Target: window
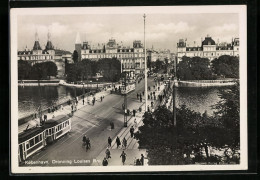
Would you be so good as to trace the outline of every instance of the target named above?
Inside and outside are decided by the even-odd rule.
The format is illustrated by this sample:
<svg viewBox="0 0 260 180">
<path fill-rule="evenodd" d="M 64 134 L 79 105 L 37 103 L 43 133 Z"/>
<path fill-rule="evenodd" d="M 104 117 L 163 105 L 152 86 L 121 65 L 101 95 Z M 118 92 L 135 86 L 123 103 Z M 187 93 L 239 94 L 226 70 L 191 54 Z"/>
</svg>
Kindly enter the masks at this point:
<svg viewBox="0 0 260 180">
<path fill-rule="evenodd" d="M 39 136 L 36 136 L 35 139 L 35 144 L 36 144 L 40 141 Z"/>
<path fill-rule="evenodd" d="M 30 140 L 29 143 L 29 144 L 31 148 L 34 144 L 34 138 Z"/>
</svg>

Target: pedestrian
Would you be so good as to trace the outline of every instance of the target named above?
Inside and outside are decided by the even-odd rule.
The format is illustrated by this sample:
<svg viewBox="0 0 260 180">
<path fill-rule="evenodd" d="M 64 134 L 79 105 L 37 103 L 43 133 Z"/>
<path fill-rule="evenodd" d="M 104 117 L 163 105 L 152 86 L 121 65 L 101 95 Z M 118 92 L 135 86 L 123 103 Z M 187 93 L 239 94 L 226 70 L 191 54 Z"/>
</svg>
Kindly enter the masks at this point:
<svg viewBox="0 0 260 180">
<path fill-rule="evenodd" d="M 148 99 L 150 99 L 150 95 L 148 93 Z"/>
<path fill-rule="evenodd" d="M 151 105 L 152 109 L 153 108 L 154 102 L 152 100 Z"/>
<path fill-rule="evenodd" d="M 145 155 L 141 154 L 141 158 L 140 159 L 141 165 L 144 165 L 144 156 Z"/>
<path fill-rule="evenodd" d="M 72 113 L 74 110 L 73 104 L 72 103 L 71 107 Z"/>
<path fill-rule="evenodd" d="M 142 93 L 144 97 L 144 90 Z"/>
<path fill-rule="evenodd" d="M 102 95 L 100 98 L 100 99 L 102 103 Z"/>
<path fill-rule="evenodd" d="M 141 164 L 140 160 L 138 158 L 136 161 L 136 166 L 140 166 Z"/>
<path fill-rule="evenodd" d="M 127 141 L 124 136 L 124 140 L 123 138 L 122 144 L 126 150 L 127 145 Z"/>
<path fill-rule="evenodd" d="M 86 144 L 86 139 L 87 141 L 86 135 L 84 135 L 82 140 L 83 142 L 82 146 L 84 147 Z"/>
<path fill-rule="evenodd" d="M 126 156 L 127 156 L 125 152 L 123 150 L 120 156 L 122 159 L 123 166 L 125 164 Z"/>
<path fill-rule="evenodd" d="M 47 115 L 45 113 L 44 118 L 44 122 L 47 121 Z"/>
<path fill-rule="evenodd" d="M 108 162 L 106 158 L 104 157 L 102 164 L 103 166 L 107 166 L 108 164 Z"/>
<path fill-rule="evenodd" d="M 84 97 L 82 100 L 84 106 Z"/>
<path fill-rule="evenodd" d="M 108 144 L 110 148 L 111 146 L 112 140 L 109 136 L 108 138 Z"/>
<path fill-rule="evenodd" d="M 86 152 L 89 148 L 90 150 L 91 144 L 90 143 L 90 139 L 88 137 L 86 140 Z"/>
<path fill-rule="evenodd" d="M 111 154 L 108 148 L 107 147 L 105 154 L 106 152 L 106 159 L 107 159 L 111 158 Z"/>
<path fill-rule="evenodd" d="M 137 128 L 137 122 L 135 117 L 134 124 L 135 128 Z"/>
<path fill-rule="evenodd" d="M 130 129 L 131 138 L 133 138 L 134 134 L 134 130 L 133 125 Z"/>
<path fill-rule="evenodd" d="M 116 139 L 117 147 L 118 148 L 121 144 L 121 143 L 119 138 L 118 135 Z"/>
<path fill-rule="evenodd" d="M 111 130 L 114 129 L 114 123 L 112 122 L 110 122 Z"/>
<path fill-rule="evenodd" d="M 142 102 L 142 96 L 140 96 L 140 102 Z"/>
<path fill-rule="evenodd" d="M 158 91 L 160 91 L 160 86 L 158 86 Z"/>
<path fill-rule="evenodd" d="M 133 113 L 134 118 L 136 115 L 136 110 L 134 108 Z"/>
</svg>

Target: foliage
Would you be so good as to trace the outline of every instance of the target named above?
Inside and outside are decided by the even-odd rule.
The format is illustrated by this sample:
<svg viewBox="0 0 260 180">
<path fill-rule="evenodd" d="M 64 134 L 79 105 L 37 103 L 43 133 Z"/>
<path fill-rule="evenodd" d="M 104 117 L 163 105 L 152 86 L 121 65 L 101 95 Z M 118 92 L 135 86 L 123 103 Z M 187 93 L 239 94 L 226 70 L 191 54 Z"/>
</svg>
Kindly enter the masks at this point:
<svg viewBox="0 0 260 180">
<path fill-rule="evenodd" d="M 72 55 L 72 58 L 75 64 L 76 63 L 78 62 L 78 58 L 79 56 L 77 51 L 75 49 Z"/>
<path fill-rule="evenodd" d="M 179 62 L 177 66 L 177 77 L 181 79 L 182 80 L 204 80 L 213 79 L 211 67 L 210 69 L 210 63 L 209 59 L 205 58 L 195 57 L 190 58 L 185 56 L 183 58 L 182 56 L 182 61 Z"/>
<path fill-rule="evenodd" d="M 220 76 L 223 76 L 227 78 L 239 78 L 239 58 L 234 56 L 224 55 L 217 58 L 212 61 L 212 68 L 214 73 Z"/>
<path fill-rule="evenodd" d="M 71 82 L 78 81 L 83 81 L 83 80 L 91 78 L 92 76 L 96 76 L 96 73 L 101 73 L 103 76 L 102 81 L 118 81 L 120 77 L 120 69 L 121 71 L 120 62 L 115 58 L 111 58 L 113 59 L 107 58 L 103 58 L 105 59 L 100 59 L 97 61 L 92 61 L 88 59 L 83 59 L 83 60 L 73 64 L 74 65 L 70 64 L 69 65 L 67 69 L 67 81 L 73 81 Z"/>
<path fill-rule="evenodd" d="M 18 79 L 34 79 L 38 80 L 43 79 L 50 79 L 50 76 L 56 76 L 57 74 L 57 67 L 55 63 L 51 61 L 41 62 L 42 63 L 37 63 L 32 66 L 27 62 L 25 61 L 19 60 L 18 63 Z"/>
<path fill-rule="evenodd" d="M 31 66 L 27 61 L 19 60 L 18 63 L 18 79 L 21 80 L 26 79 L 30 79 L 30 74 L 32 66 L 31 68 Z"/>
<path fill-rule="evenodd" d="M 225 141 L 226 145 L 234 151 L 239 148 L 240 138 L 240 106 L 239 83 L 237 82 L 238 83 L 234 86 L 230 87 L 231 88 L 221 90 L 219 95 L 221 99 L 213 108 L 216 110 L 215 114 L 215 118 L 219 120 L 222 124 L 225 129 Z"/>
</svg>

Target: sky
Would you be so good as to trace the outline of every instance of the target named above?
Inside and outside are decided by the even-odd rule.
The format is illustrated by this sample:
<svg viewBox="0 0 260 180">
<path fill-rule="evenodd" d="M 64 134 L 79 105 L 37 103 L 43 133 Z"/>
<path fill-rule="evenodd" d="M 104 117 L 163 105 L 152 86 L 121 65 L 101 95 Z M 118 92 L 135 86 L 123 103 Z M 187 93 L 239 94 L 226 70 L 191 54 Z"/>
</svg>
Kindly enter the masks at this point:
<svg viewBox="0 0 260 180">
<path fill-rule="evenodd" d="M 32 49 L 35 39 L 35 32 L 37 31 L 42 49 L 47 44 L 47 33 L 50 32 L 51 36 L 51 40 L 55 48 L 67 50 L 72 52 L 75 48 L 75 42 L 77 33 L 79 33 L 81 41 L 88 41 L 91 45 L 96 46 L 98 44 L 107 43 L 110 38 L 116 39 L 116 42 L 121 44 L 121 40 L 124 46 L 132 46 L 134 40 L 140 40 L 144 43 L 144 21 L 143 14 L 90 14 L 82 15 L 20 15 L 17 20 L 18 50 L 23 50 L 27 45 L 27 48 Z M 146 14 L 146 47 L 151 49 L 152 45 L 154 49 L 168 49 L 172 52 L 177 52 L 177 43 L 179 39 L 187 39 L 187 44 L 190 46 L 201 46 L 201 39 L 206 37 L 208 35 L 214 39 L 216 43 L 218 42 L 231 42 L 232 38 L 239 36 L 239 19 L 238 14 L 234 13 L 225 14 L 221 13 L 187 14 Z"/>
</svg>

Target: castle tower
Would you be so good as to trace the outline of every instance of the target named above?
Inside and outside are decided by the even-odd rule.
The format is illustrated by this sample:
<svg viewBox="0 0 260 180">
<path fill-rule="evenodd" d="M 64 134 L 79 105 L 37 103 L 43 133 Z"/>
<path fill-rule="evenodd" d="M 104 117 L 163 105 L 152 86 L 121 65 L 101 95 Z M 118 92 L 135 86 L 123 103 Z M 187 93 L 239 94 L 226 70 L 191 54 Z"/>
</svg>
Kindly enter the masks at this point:
<svg viewBox="0 0 260 180">
<path fill-rule="evenodd" d="M 48 30 L 47 39 L 47 43 L 45 47 L 45 49 L 49 54 L 54 55 L 55 54 L 54 47 L 51 41 L 51 35 L 49 31 Z"/>
<path fill-rule="evenodd" d="M 81 45 L 80 36 L 78 32 L 77 34 L 75 44 L 75 49 L 78 53 L 78 61 L 81 61 Z"/>
<path fill-rule="evenodd" d="M 35 36 L 35 40 L 33 48 L 33 54 L 41 54 L 42 50 L 39 42 L 39 39 L 37 31 L 36 30 Z"/>
</svg>

